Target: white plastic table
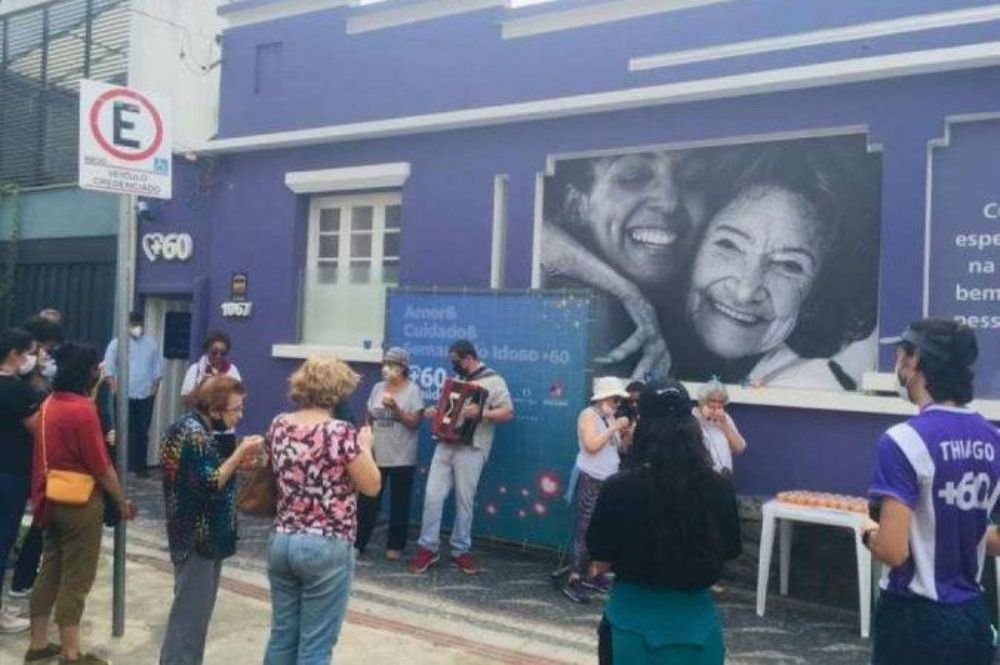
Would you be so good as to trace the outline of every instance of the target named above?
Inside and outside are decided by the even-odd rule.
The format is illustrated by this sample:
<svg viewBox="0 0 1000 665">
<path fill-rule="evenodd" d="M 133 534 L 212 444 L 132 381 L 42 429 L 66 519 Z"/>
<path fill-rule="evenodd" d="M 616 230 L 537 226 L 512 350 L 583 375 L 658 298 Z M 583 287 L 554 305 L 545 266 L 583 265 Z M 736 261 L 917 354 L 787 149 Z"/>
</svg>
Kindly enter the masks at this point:
<svg viewBox="0 0 1000 665">
<path fill-rule="evenodd" d="M 869 551 L 860 541 L 865 515 L 856 512 L 786 503 L 775 500 L 764 503 L 762 531 L 760 543 L 756 609 L 758 616 L 764 616 L 776 522 L 780 524 L 779 558 L 780 590 L 781 595 L 788 595 L 789 570 L 793 527 L 795 522 L 801 522 L 845 528 L 853 530 L 856 552 L 860 613 L 860 635 L 868 638 L 870 626 L 872 593 L 873 586 L 872 559 Z"/>
<path fill-rule="evenodd" d="M 871 556 L 870 551 L 861 543 L 860 538 L 865 516 L 861 513 L 818 507 L 812 507 L 771 500 L 764 504 L 762 532 L 760 546 L 757 591 L 757 615 L 764 617 L 775 528 L 775 523 L 780 521 L 779 534 L 779 560 L 780 594 L 788 595 L 791 546 L 794 521 L 846 528 L 854 530 L 857 565 L 860 613 L 860 636 L 868 638 L 870 629 L 872 596 L 879 593 L 878 581 L 881 573 L 881 564 Z M 999 587 L 1000 585 L 1000 556 L 993 560 Z M 1000 592 L 998 592 L 997 618 L 1000 622 Z"/>
</svg>

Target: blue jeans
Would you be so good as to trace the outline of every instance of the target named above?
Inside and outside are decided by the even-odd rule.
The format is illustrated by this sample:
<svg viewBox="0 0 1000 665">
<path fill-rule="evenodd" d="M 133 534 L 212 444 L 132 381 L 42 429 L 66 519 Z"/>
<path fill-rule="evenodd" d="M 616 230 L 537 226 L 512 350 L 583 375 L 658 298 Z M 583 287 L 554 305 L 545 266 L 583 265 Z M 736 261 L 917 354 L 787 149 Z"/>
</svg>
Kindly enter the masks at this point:
<svg viewBox="0 0 1000 665">
<path fill-rule="evenodd" d="M 0 573 L 6 572 L 8 557 L 16 542 L 22 518 L 24 514 L 28 496 L 29 482 L 27 478 L 17 475 L 0 472 Z M 4 575 L 0 574 L 0 589 L 2 589 Z"/>
<path fill-rule="evenodd" d="M 456 513 L 451 535 L 452 557 L 458 556 L 469 551 L 471 547 L 473 514 L 477 487 L 486 459 L 484 452 L 469 445 L 438 444 L 429 468 L 419 543 L 422 548 L 438 552 L 443 509 L 445 501 L 454 487 Z"/>
<path fill-rule="evenodd" d="M 354 567 L 354 545 L 345 539 L 313 535 L 274 533 L 271 539 L 268 566 L 272 605 L 272 629 L 264 661 L 264 665 L 325 665 L 331 662 L 333 646 L 336 642 L 345 616 Z"/>
</svg>

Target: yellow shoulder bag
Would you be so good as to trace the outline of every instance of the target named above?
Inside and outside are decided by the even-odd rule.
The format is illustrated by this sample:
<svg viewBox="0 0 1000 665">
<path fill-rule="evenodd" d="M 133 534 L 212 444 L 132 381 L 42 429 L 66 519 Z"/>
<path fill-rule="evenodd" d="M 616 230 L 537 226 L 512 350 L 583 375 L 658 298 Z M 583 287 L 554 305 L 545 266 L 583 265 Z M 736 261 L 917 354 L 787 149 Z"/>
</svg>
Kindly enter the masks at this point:
<svg viewBox="0 0 1000 665">
<path fill-rule="evenodd" d="M 45 482 L 45 495 L 48 500 L 58 504 L 77 506 L 87 504 L 92 495 L 95 485 L 95 478 L 89 474 L 65 470 L 49 469 L 45 442 L 46 438 L 45 432 L 46 412 L 49 399 L 41 407 L 41 418 L 39 436 L 42 449 L 42 463 Z"/>
</svg>

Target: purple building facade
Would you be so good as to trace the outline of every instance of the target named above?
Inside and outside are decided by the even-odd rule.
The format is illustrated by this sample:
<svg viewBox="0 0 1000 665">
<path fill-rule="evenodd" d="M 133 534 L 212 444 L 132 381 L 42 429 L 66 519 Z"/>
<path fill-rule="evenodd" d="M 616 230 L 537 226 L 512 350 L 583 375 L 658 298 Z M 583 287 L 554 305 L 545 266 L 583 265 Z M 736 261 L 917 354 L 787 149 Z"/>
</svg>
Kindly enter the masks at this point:
<svg viewBox="0 0 1000 665">
<path fill-rule="evenodd" d="M 189 261 L 148 261 L 140 250 L 137 296 L 186 302 L 192 313 L 192 358 L 205 331 L 218 327 L 232 334 L 234 359 L 250 388 L 246 428 L 258 431 L 286 405 L 286 378 L 303 356 L 332 349 L 366 375 L 353 404 L 357 412 L 377 373 L 382 330 L 375 301 L 386 285 L 525 289 L 539 286 L 545 187 L 561 159 L 733 146 L 847 137 L 878 158 L 877 327 L 865 336 L 892 335 L 926 311 L 932 267 L 929 224 L 948 229 L 950 218 L 930 219 L 933 160 L 957 147 L 966 128 L 998 141 L 1000 102 L 1000 13 L 987 2 L 886 1 L 741 0 L 689 3 L 675 11 L 667 3 L 558 0 L 516 10 L 492 1 L 386 1 L 359 8 L 340 3 L 244 0 L 227 4 L 219 136 L 195 151 L 196 160 L 178 158 L 174 200 L 153 206 L 155 217 L 139 233 L 190 233 L 195 248 Z M 749 495 L 795 487 L 860 494 L 868 483 L 877 435 L 908 412 L 898 400 L 855 392 L 789 388 L 735 388 L 732 412 L 751 447 L 735 464 L 738 488 Z M 235 274 L 245 275 L 249 316 L 230 316 Z M 987 192 L 1000 168 L 995 154 L 972 170 Z M 871 371 L 892 372 L 891 351 L 881 350 Z M 983 335 L 984 355 L 996 358 L 997 338 Z"/>
</svg>

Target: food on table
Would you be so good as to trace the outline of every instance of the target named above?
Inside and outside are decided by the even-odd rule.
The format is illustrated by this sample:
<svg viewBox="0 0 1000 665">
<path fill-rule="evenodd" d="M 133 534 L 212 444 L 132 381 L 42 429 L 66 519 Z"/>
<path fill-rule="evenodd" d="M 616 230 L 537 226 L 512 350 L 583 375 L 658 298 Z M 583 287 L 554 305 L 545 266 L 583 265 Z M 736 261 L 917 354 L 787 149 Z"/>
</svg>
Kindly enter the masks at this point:
<svg viewBox="0 0 1000 665">
<path fill-rule="evenodd" d="M 779 491 L 776 496 L 777 500 L 786 503 L 853 512 L 867 514 L 868 508 L 867 498 L 805 490 Z"/>
</svg>

